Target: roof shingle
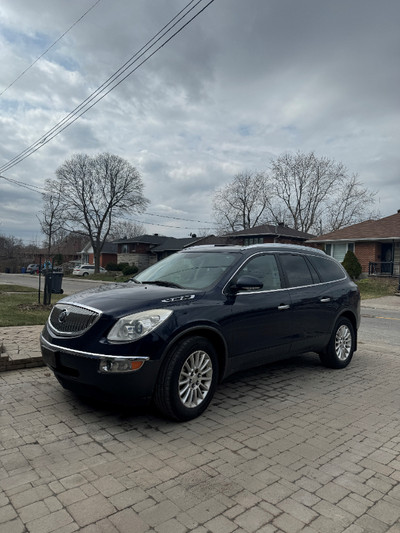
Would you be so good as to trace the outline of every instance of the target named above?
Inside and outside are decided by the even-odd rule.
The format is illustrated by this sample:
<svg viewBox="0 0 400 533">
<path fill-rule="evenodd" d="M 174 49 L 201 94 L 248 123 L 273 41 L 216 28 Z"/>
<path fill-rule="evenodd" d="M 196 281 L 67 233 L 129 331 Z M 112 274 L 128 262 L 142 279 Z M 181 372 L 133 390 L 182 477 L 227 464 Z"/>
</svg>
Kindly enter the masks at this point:
<svg viewBox="0 0 400 533">
<path fill-rule="evenodd" d="M 396 214 L 377 220 L 369 220 L 323 235 L 311 239 L 307 242 L 326 242 L 344 240 L 351 240 L 355 241 L 360 240 L 369 240 L 373 241 L 381 239 L 389 239 L 400 240 L 400 209 Z"/>
</svg>

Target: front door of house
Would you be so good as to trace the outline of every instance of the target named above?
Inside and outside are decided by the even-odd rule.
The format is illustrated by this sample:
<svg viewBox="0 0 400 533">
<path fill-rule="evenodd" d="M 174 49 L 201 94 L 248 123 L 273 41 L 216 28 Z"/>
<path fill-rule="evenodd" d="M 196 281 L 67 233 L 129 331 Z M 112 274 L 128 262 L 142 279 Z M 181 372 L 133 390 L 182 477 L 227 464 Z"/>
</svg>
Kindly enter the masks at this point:
<svg viewBox="0 0 400 533">
<path fill-rule="evenodd" d="M 393 243 L 381 243 L 381 270 L 382 274 L 393 275 Z"/>
</svg>

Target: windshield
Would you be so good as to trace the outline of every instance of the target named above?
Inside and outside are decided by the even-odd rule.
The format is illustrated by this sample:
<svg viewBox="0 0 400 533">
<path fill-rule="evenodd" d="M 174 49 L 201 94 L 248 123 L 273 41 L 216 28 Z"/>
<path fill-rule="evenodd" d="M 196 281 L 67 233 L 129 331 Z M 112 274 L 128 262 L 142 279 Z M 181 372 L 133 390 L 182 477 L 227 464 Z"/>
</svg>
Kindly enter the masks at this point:
<svg viewBox="0 0 400 533">
<path fill-rule="evenodd" d="M 236 260 L 238 256 L 237 253 L 220 251 L 216 252 L 202 252 L 176 253 L 148 268 L 133 278 L 133 281 L 143 283 L 155 283 L 161 285 L 173 286 L 186 289 L 204 289 L 214 284 L 221 278 L 224 273 Z"/>
</svg>

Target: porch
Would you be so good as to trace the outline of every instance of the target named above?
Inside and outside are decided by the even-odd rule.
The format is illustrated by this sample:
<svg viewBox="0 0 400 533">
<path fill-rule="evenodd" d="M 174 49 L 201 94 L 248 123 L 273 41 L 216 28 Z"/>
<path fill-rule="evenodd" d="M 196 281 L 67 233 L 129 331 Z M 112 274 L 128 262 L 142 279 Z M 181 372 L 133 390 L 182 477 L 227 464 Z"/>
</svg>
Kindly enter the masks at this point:
<svg viewBox="0 0 400 533">
<path fill-rule="evenodd" d="M 373 262 L 369 261 L 368 276 L 385 277 L 400 277 L 400 262 L 389 261 L 383 262 Z"/>
</svg>

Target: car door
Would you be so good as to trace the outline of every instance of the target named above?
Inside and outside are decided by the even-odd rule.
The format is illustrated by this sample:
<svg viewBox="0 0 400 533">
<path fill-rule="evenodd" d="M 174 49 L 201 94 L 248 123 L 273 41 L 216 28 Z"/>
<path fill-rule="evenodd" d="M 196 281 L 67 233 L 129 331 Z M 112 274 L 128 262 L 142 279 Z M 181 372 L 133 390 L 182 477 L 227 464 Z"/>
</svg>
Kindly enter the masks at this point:
<svg viewBox="0 0 400 533">
<path fill-rule="evenodd" d="M 303 255 L 298 253 L 280 253 L 278 257 L 284 274 L 286 284 L 289 289 L 292 313 L 291 318 L 291 330 L 292 352 L 299 352 L 316 350 L 325 345 L 329 336 L 336 308 L 334 303 L 335 299 L 332 293 L 333 288 L 327 284 L 321 283 L 316 271 Z"/>
<path fill-rule="evenodd" d="M 263 283 L 260 289 L 249 289 L 231 293 L 229 300 L 231 307 L 228 330 L 230 365 L 232 371 L 273 361 L 288 356 L 290 351 L 291 337 L 290 330 L 291 312 L 289 291 L 282 287 L 281 278 L 275 255 L 271 253 L 260 253 L 251 257 L 236 274 L 231 281 L 230 286 L 234 286 L 241 277 L 248 276 Z"/>
</svg>

